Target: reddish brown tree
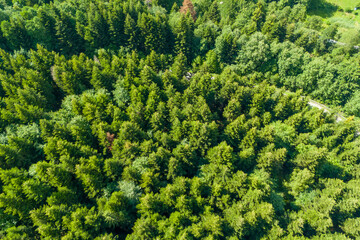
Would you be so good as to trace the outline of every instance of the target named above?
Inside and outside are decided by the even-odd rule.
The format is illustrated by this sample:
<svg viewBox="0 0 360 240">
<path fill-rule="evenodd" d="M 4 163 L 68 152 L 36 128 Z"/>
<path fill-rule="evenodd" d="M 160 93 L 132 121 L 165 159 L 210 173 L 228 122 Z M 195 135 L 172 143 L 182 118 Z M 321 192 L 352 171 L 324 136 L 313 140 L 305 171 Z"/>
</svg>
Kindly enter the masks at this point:
<svg viewBox="0 0 360 240">
<path fill-rule="evenodd" d="M 107 135 L 106 138 L 110 145 L 109 147 L 108 145 L 108 149 L 111 151 L 112 150 L 113 142 L 115 138 L 115 134 L 110 134 L 112 133 L 108 132 L 105 134 Z"/>
<path fill-rule="evenodd" d="M 180 12 L 184 14 L 187 14 L 189 11 L 194 21 L 196 20 L 196 12 L 192 3 L 191 0 L 184 0 L 181 9 L 180 7 Z"/>
</svg>

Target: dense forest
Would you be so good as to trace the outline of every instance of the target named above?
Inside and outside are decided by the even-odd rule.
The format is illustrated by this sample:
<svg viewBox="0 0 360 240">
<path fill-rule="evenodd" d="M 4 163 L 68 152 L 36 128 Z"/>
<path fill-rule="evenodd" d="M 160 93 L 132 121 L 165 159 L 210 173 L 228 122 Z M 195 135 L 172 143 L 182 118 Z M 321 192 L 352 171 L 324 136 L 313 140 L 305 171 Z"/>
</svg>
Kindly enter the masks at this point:
<svg viewBox="0 0 360 240">
<path fill-rule="evenodd" d="M 326 7 L 327 2 L 318 0 L 191 0 L 0 0 L 0 239 L 119 239 L 230 239 L 358 239 L 360 235 L 360 143 L 357 119 L 360 115 L 360 33 L 350 34 L 317 16 L 309 14 L 313 9 Z M 350 117 L 337 123 L 334 114 L 307 106 L 310 98 L 346 112 Z"/>
</svg>

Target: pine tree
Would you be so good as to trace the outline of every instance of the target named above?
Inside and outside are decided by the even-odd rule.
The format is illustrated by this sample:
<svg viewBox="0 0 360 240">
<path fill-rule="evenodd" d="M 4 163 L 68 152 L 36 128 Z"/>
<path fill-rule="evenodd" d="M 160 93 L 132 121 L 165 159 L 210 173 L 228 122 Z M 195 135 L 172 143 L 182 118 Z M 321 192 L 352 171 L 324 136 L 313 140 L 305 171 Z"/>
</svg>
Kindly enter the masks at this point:
<svg viewBox="0 0 360 240">
<path fill-rule="evenodd" d="M 156 37 L 155 33 L 156 27 L 154 19 L 152 15 L 150 14 L 142 13 L 139 19 L 137 24 L 139 29 L 139 33 L 141 33 L 141 49 L 145 51 L 145 53 L 149 54 L 152 50 L 156 50 L 158 46 L 158 42 L 162 41 Z"/>
<path fill-rule="evenodd" d="M 175 31 L 176 35 L 175 42 L 175 49 L 177 54 L 182 53 L 186 56 L 189 63 L 192 61 L 194 53 L 193 51 L 194 49 L 193 42 L 194 38 L 194 34 L 193 30 L 194 28 L 194 24 L 191 18 L 186 16 L 182 15 L 179 22 L 178 23 Z"/>
<path fill-rule="evenodd" d="M 3 35 L 12 46 L 12 48 L 17 50 L 21 48 L 27 49 L 31 48 L 33 43 L 31 37 L 28 33 L 25 27 L 25 21 L 20 17 L 12 17 L 9 22 L 4 20 L 1 24 L 1 30 L 3 34 Z"/>
<path fill-rule="evenodd" d="M 58 49 L 62 51 L 63 54 L 68 55 L 74 54 L 79 52 L 82 51 L 84 45 L 82 40 L 83 40 L 78 34 L 76 30 L 75 26 L 72 21 L 72 19 L 63 12 L 61 12 L 59 16 L 56 16 L 56 23 L 55 27 L 56 31 L 56 35 L 58 40 Z"/>
<path fill-rule="evenodd" d="M 138 28 L 133 18 L 128 14 L 126 17 L 124 25 L 124 33 L 127 40 L 127 46 L 131 49 L 136 49 L 139 43 L 138 38 L 139 34 L 138 32 Z"/>
<path fill-rule="evenodd" d="M 179 11 L 179 7 L 176 2 L 175 2 L 172 7 L 170 12 L 173 13 L 178 12 Z"/>
<path fill-rule="evenodd" d="M 174 62 L 171 68 L 171 70 L 173 73 L 177 78 L 178 79 L 182 79 L 182 78 L 185 74 L 187 69 L 186 68 L 187 63 L 187 59 L 185 55 L 182 52 L 175 57 Z"/>
<path fill-rule="evenodd" d="M 85 40 L 87 40 L 90 44 L 91 48 L 93 48 L 93 50 L 100 48 L 105 47 L 109 44 L 109 40 L 110 36 L 108 35 L 109 31 L 109 27 L 101 11 L 100 6 L 96 6 L 95 4 L 90 4 L 90 9 L 88 13 L 88 26 L 86 27 L 85 36 Z"/>
<path fill-rule="evenodd" d="M 218 7 L 218 5 L 216 1 L 214 1 L 210 7 L 207 13 L 206 14 L 207 18 L 212 21 L 216 24 L 218 24 L 220 22 L 221 18 L 220 13 Z"/>
<path fill-rule="evenodd" d="M 253 13 L 252 18 L 251 18 L 254 24 L 255 23 L 257 31 L 258 30 L 260 30 L 262 25 L 265 20 L 266 14 L 264 4 L 262 1 L 259 1 L 257 4 L 257 6 Z"/>
<path fill-rule="evenodd" d="M 42 25 L 44 26 L 47 38 L 48 38 L 48 48 L 52 50 L 56 50 L 56 33 L 55 26 L 56 22 L 53 16 L 50 15 L 45 9 L 41 8 L 40 8 L 37 14 L 37 15 L 39 18 Z"/>
<path fill-rule="evenodd" d="M 110 4 L 111 9 L 108 13 L 108 19 L 110 35 L 111 44 L 115 45 L 114 46 L 114 47 L 118 47 L 122 45 L 124 45 L 124 26 L 125 16 L 123 12 L 122 6 L 119 6 L 119 4 L 113 1 L 111 6 Z"/>
</svg>

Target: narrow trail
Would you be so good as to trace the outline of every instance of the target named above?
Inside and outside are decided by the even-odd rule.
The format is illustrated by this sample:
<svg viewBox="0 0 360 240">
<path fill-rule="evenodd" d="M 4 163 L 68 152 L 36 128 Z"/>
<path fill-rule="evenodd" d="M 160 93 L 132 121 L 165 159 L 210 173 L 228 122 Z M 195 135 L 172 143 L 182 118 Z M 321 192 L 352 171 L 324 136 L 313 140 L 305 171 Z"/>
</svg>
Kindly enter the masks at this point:
<svg viewBox="0 0 360 240">
<path fill-rule="evenodd" d="M 317 108 L 321 110 L 324 110 L 324 112 L 329 113 L 331 112 L 331 109 L 327 107 L 327 106 L 313 100 L 309 100 L 308 103 L 309 106 Z M 343 115 L 342 113 L 337 113 L 335 114 L 336 118 L 336 122 L 344 121 L 346 119 Z"/>
<path fill-rule="evenodd" d="M 334 111 L 332 109 L 325 105 L 314 100 L 309 99 L 307 103 L 309 106 L 314 107 L 320 110 L 322 110 L 326 113 L 333 113 Z M 347 118 L 342 114 L 344 113 L 339 112 L 337 113 L 335 113 L 336 121 L 337 123 L 345 120 Z M 284 94 L 286 95 L 293 92 L 287 91 Z M 306 96 L 301 96 L 302 99 L 306 99 Z"/>
<path fill-rule="evenodd" d="M 333 44 L 337 44 L 343 46 L 348 45 L 346 43 L 340 42 L 333 39 L 328 39 L 327 41 Z M 352 46 L 356 49 L 359 49 L 360 47 L 358 46 Z"/>
<path fill-rule="evenodd" d="M 309 100 L 308 103 L 309 106 L 317 108 L 324 111 L 324 112 L 329 113 L 333 111 L 325 105 L 320 103 L 313 100 Z M 342 121 L 346 120 L 346 117 L 341 113 L 336 113 L 335 115 L 337 123 Z M 355 135 L 356 137 L 360 136 L 360 132 L 358 131 L 356 131 Z"/>
</svg>

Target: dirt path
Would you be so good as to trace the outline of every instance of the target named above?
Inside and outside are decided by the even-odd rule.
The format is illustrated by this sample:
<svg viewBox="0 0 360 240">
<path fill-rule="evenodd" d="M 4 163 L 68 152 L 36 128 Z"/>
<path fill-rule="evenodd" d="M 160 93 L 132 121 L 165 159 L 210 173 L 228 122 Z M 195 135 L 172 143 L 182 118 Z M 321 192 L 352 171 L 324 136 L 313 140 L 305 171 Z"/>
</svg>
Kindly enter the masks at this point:
<svg viewBox="0 0 360 240">
<path fill-rule="evenodd" d="M 324 111 L 324 112 L 329 113 L 331 112 L 331 109 L 324 105 L 320 103 L 313 100 L 309 100 L 308 103 L 309 106 L 317 108 Z M 341 114 L 343 113 L 337 113 L 335 114 L 336 118 L 336 121 L 337 123 L 345 120 L 346 118 Z M 356 137 L 360 136 L 360 132 L 358 131 L 356 131 L 355 135 Z"/>
<path fill-rule="evenodd" d="M 313 100 L 309 100 L 308 103 L 311 107 L 315 107 L 321 110 L 324 110 L 324 112 L 329 113 L 331 112 L 331 109 L 324 105 L 320 103 Z M 341 113 L 337 113 L 335 114 L 336 118 L 336 122 L 344 121 L 346 119 Z"/>
</svg>

